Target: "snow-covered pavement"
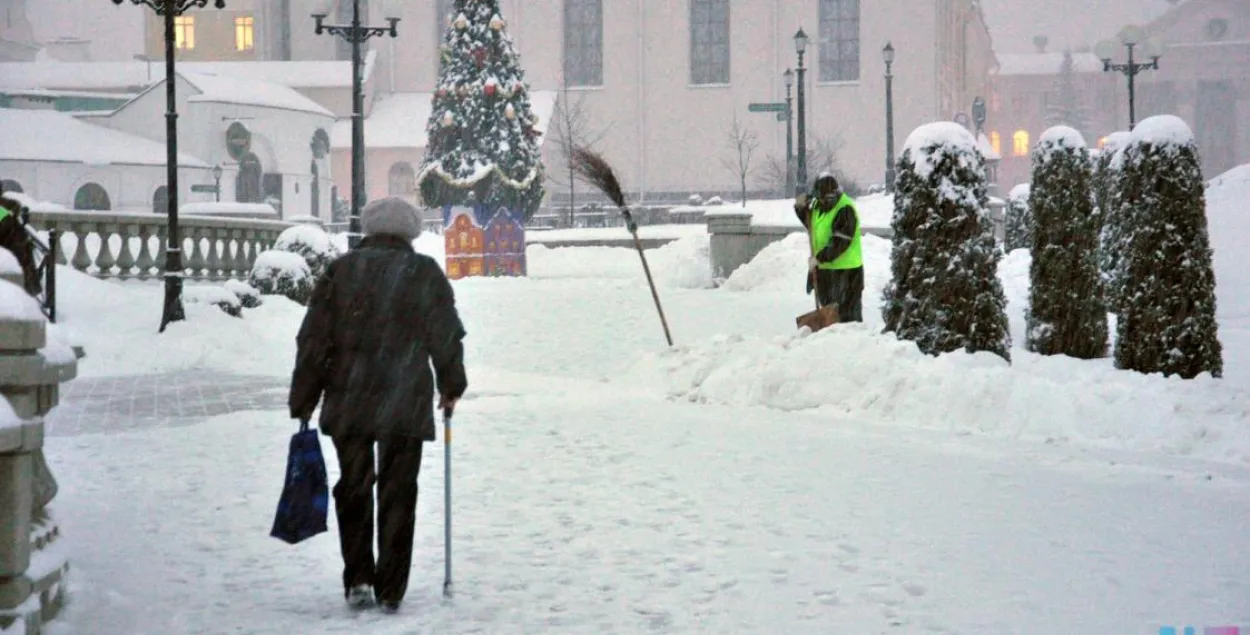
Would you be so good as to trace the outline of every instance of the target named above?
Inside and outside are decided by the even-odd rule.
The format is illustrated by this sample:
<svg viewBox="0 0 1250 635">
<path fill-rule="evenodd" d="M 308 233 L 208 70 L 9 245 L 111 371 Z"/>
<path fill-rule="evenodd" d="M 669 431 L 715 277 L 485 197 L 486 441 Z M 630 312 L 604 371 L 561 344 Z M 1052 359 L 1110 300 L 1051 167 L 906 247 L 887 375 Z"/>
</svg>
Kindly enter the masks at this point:
<svg viewBox="0 0 1250 635">
<path fill-rule="evenodd" d="M 1250 551 L 1245 549 L 1250 472 L 1247 468 L 1038 446 L 1026 449 L 989 439 L 892 429 L 824 416 L 673 403 L 611 384 L 478 371 L 479 396 L 462 404 L 454 449 L 457 598 L 442 601 L 442 461 L 440 445 L 429 445 L 421 479 L 418 550 L 408 602 L 400 616 L 350 615 L 341 602 L 337 542 L 333 532 L 292 548 L 267 537 L 291 427 L 279 411 L 229 415 L 190 427 L 62 438 L 48 450 L 63 487 L 54 507 L 75 548 L 70 631 L 98 635 L 189 633 L 831 633 L 1153 633 L 1161 623 L 1250 623 Z M 338 468 L 326 443 L 332 479 Z"/>
</svg>

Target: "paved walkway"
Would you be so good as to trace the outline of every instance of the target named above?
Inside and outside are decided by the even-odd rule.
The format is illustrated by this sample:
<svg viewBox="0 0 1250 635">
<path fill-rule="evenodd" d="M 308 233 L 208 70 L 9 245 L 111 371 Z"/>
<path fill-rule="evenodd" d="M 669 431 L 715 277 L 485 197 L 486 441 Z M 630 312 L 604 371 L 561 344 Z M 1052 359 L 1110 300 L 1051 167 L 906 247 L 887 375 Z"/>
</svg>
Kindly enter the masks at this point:
<svg viewBox="0 0 1250 635">
<path fill-rule="evenodd" d="M 280 410 L 286 407 L 287 381 L 275 377 L 234 375 L 209 372 L 186 372 L 171 374 L 78 378 L 62 386 L 60 405 L 48 415 L 46 432 L 51 437 L 70 437 L 79 435 L 130 431 L 160 427 L 164 428 L 193 425 L 211 417 L 248 410 Z"/>
</svg>

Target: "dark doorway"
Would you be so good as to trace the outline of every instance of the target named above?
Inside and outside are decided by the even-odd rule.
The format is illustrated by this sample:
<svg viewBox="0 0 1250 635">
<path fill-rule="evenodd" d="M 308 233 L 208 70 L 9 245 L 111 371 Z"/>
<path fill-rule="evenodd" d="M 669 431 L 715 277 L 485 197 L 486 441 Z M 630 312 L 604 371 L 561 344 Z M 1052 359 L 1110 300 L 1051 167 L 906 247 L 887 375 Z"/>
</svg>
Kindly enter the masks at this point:
<svg viewBox="0 0 1250 635">
<path fill-rule="evenodd" d="M 160 186 L 155 191 L 153 196 L 152 211 L 156 214 L 167 214 L 169 203 L 168 190 L 167 186 Z"/>
<path fill-rule="evenodd" d="M 97 183 L 92 182 L 81 186 L 77 191 L 74 198 L 74 209 L 78 210 L 101 211 L 111 210 L 111 202 L 106 190 Z"/>
<path fill-rule="evenodd" d="M 263 201 L 261 184 L 262 178 L 262 167 L 258 157 L 253 153 L 247 153 L 239 162 L 239 172 L 236 178 L 236 201 L 244 203 L 259 203 Z"/>
<path fill-rule="evenodd" d="M 0 180 L 0 191 L 7 192 L 24 193 L 24 189 L 22 187 L 17 181 L 10 179 Z"/>
</svg>

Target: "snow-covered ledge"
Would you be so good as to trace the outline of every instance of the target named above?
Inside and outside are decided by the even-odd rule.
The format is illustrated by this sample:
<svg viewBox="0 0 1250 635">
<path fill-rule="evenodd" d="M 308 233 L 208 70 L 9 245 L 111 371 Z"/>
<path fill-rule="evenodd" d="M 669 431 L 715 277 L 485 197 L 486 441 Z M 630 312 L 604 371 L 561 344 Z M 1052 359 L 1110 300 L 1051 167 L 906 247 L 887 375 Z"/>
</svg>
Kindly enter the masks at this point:
<svg viewBox="0 0 1250 635">
<path fill-rule="evenodd" d="M 164 264 L 164 245 L 167 234 L 167 216 L 158 214 L 87 211 L 31 210 L 30 221 L 46 237 L 47 230 L 55 229 L 60 233 L 59 264 L 71 264 L 75 269 L 100 278 L 143 279 L 160 277 Z M 258 254 L 272 247 L 280 233 L 293 223 L 275 220 L 189 215 L 179 217 L 179 227 L 183 240 L 184 258 L 187 279 L 209 281 L 246 279 Z"/>
<path fill-rule="evenodd" d="M 0 455 L 0 633 L 45 633 L 43 626 L 57 617 L 65 600 L 64 582 L 69 566 L 59 543 L 60 532 L 47 507 L 56 494 L 58 487 L 43 457 L 44 417 L 58 402 L 59 385 L 75 377 L 78 364 L 74 353 L 67 345 L 48 337 L 46 319 L 39 306 L 9 275 L 0 280 Z"/>
</svg>

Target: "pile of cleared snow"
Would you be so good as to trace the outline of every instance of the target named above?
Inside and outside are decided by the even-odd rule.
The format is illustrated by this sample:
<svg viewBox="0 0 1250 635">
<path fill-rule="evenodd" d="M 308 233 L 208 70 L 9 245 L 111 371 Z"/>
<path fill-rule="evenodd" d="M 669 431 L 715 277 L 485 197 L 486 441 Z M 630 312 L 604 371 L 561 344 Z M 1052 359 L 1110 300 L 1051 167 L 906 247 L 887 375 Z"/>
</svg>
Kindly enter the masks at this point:
<svg viewBox="0 0 1250 635">
<path fill-rule="evenodd" d="M 1238 385 L 1205 377 L 1188 381 L 1114 370 L 1103 360 L 1090 361 L 1016 353 L 1014 366 L 989 353 L 925 356 L 914 345 L 867 325 L 841 325 L 813 335 L 774 338 L 725 337 L 648 356 L 633 369 L 636 377 L 676 398 L 738 407 L 761 406 L 789 410 L 818 408 L 834 416 L 1013 438 L 1086 443 L 1107 447 L 1190 455 L 1217 460 L 1250 463 L 1250 393 Z"/>
<path fill-rule="evenodd" d="M 645 275 L 637 251 L 631 248 L 601 247 L 573 247 L 552 249 L 540 244 L 530 244 L 527 249 L 528 275 L 533 278 L 645 279 Z M 658 248 L 645 250 L 649 268 L 658 285 L 689 289 L 709 288 L 713 286 L 710 259 L 710 236 L 697 234 L 677 240 Z"/>
<path fill-rule="evenodd" d="M 810 251 L 807 234 L 796 233 L 767 246 L 752 260 L 736 269 L 723 284 L 723 288 L 732 291 L 766 291 L 793 293 L 797 290 L 801 292 L 808 274 L 807 263 Z M 865 315 L 876 312 L 880 305 L 881 292 L 889 278 L 891 241 L 877 236 L 865 234 L 862 238 L 866 282 L 864 298 Z"/>
<path fill-rule="evenodd" d="M 1213 252 L 1217 286 L 1217 312 L 1220 320 L 1239 320 L 1250 322 L 1250 252 L 1245 248 L 1250 239 L 1250 163 L 1233 169 L 1211 181 L 1206 191 L 1208 225 Z"/>
</svg>

